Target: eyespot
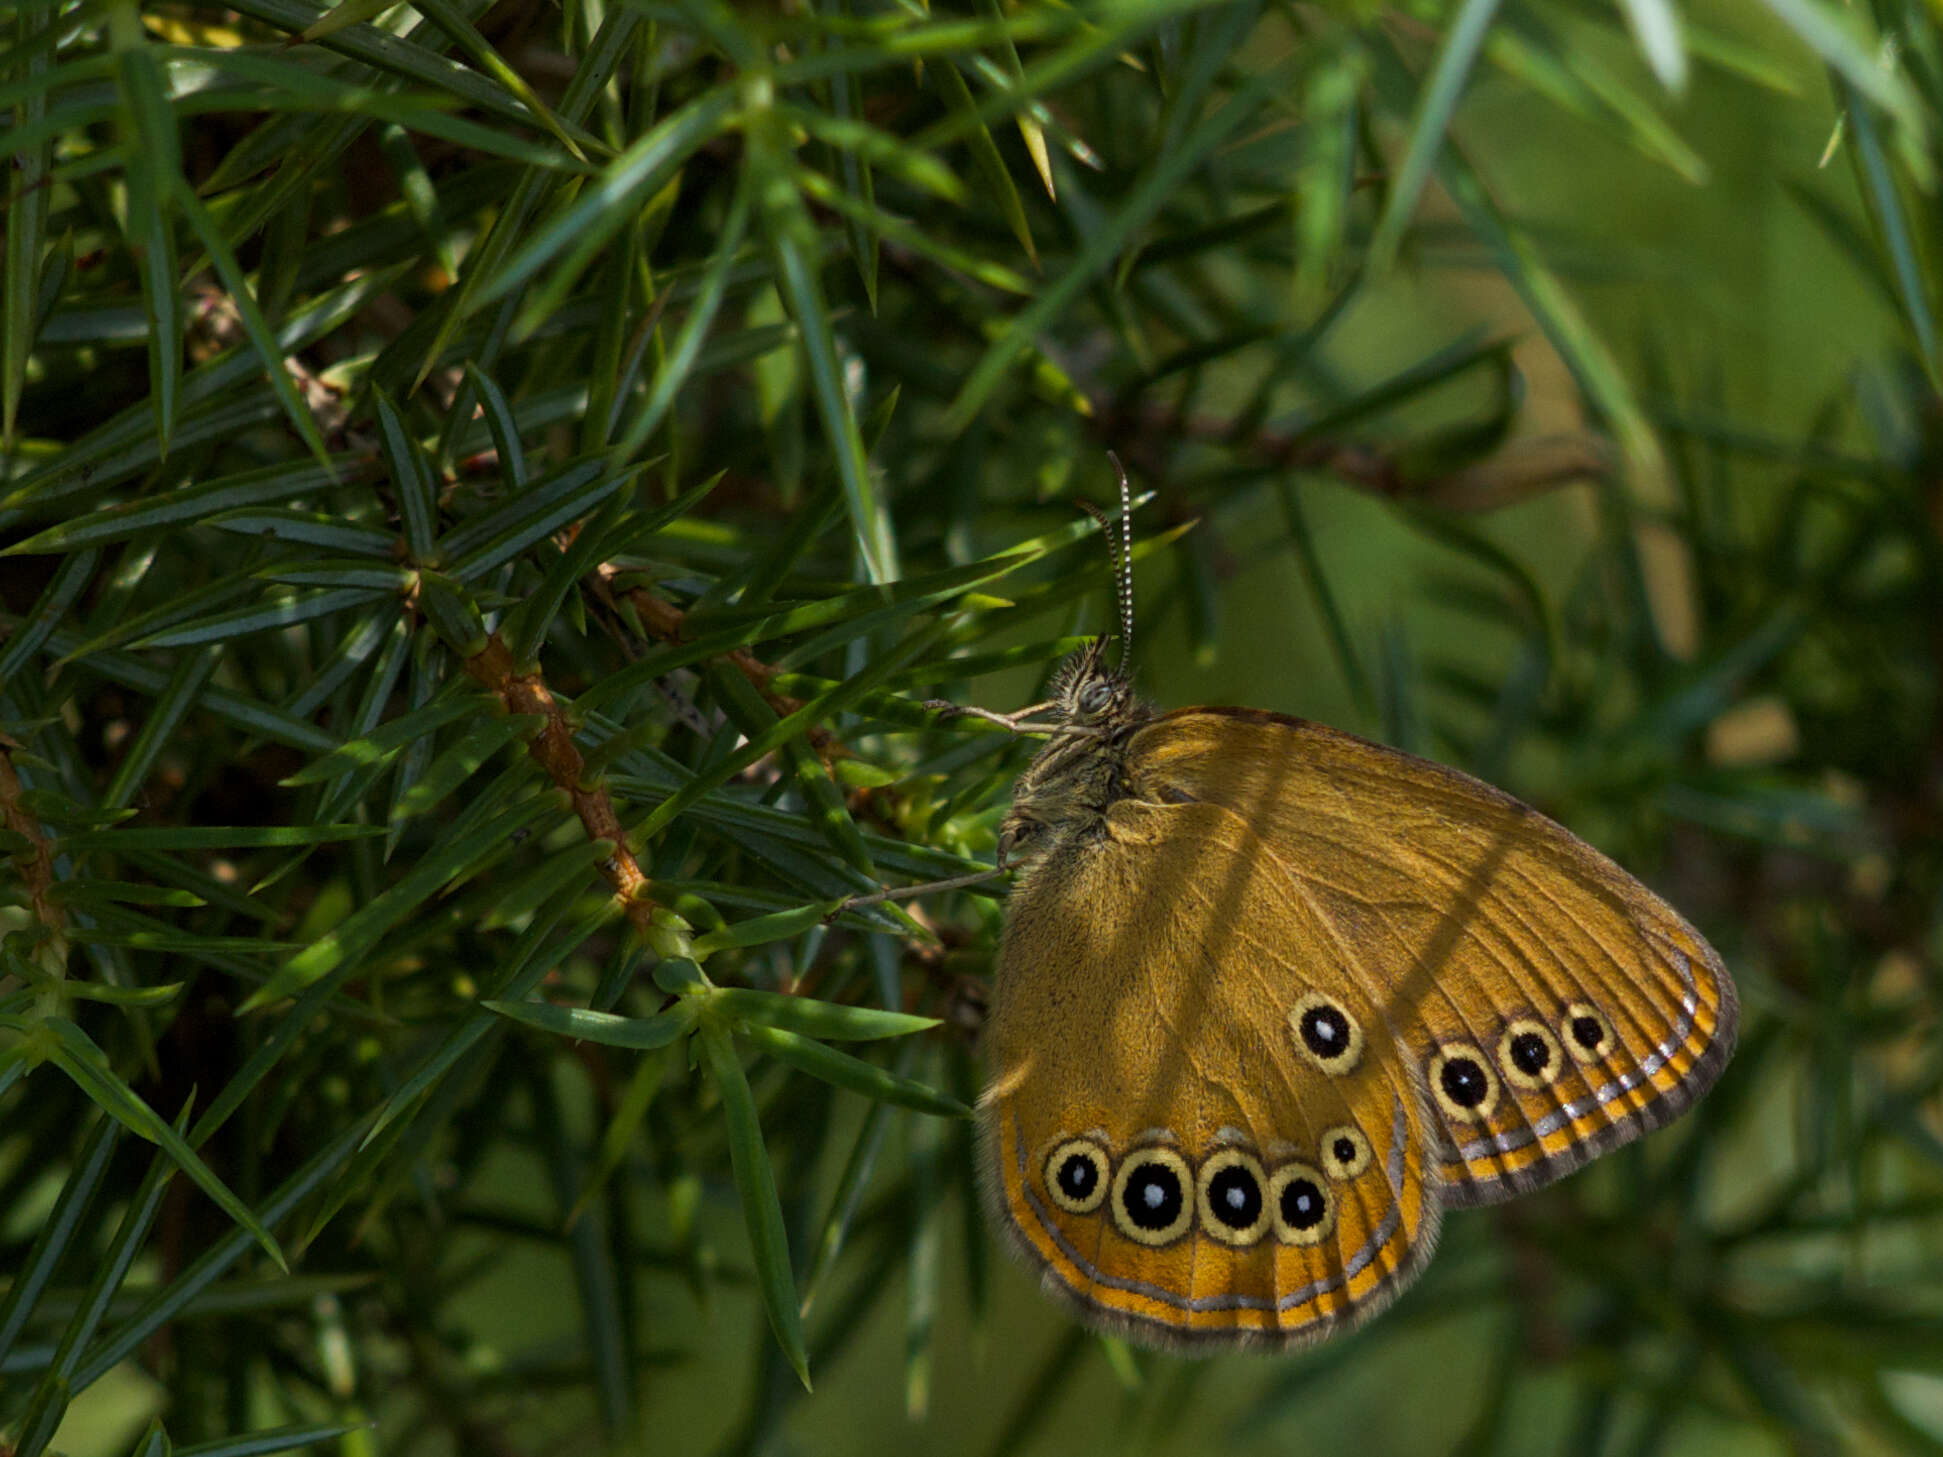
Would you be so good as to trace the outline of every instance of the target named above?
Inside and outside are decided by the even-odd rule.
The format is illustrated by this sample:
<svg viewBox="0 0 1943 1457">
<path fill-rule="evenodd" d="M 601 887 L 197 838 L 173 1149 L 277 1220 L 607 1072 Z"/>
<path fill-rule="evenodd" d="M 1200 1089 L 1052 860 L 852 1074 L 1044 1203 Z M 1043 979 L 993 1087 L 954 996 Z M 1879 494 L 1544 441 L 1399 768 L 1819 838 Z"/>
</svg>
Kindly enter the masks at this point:
<svg viewBox="0 0 1943 1457">
<path fill-rule="evenodd" d="M 1518 1018 L 1509 1023 L 1498 1044 L 1498 1064 L 1505 1078 L 1513 1087 L 1529 1091 L 1541 1090 L 1555 1081 L 1563 1068 L 1564 1058 L 1556 1036 L 1545 1024 L 1533 1018 Z"/>
<path fill-rule="evenodd" d="M 1452 1043 L 1439 1047 L 1430 1060 L 1426 1076 L 1439 1106 L 1450 1118 L 1464 1122 L 1482 1122 L 1489 1118 L 1498 1101 L 1500 1085 L 1489 1064 L 1476 1047 L 1468 1043 Z"/>
<path fill-rule="evenodd" d="M 1104 1200 L 1111 1178 L 1110 1162 L 1104 1150 L 1089 1140 L 1071 1139 L 1055 1147 L 1044 1163 L 1044 1179 L 1047 1190 L 1058 1207 L 1069 1213 L 1083 1215 L 1095 1212 Z"/>
<path fill-rule="evenodd" d="M 1566 1007 L 1562 1025 L 1562 1041 L 1575 1059 L 1582 1063 L 1595 1062 L 1610 1054 L 1617 1041 L 1611 1022 L 1597 1007 L 1585 1002 L 1572 1002 Z"/>
<path fill-rule="evenodd" d="M 1310 991 L 1297 1000 L 1288 1018 L 1299 1052 L 1317 1068 L 1328 1074 L 1341 1075 L 1353 1070 L 1360 1061 L 1364 1043 L 1362 1028 L 1339 999 L 1320 991 Z"/>
<path fill-rule="evenodd" d="M 1265 1190 L 1267 1181 L 1260 1164 L 1252 1155 L 1232 1147 L 1215 1152 L 1202 1164 L 1196 1186 L 1201 1228 L 1220 1242 L 1235 1246 L 1254 1244 L 1267 1232 L 1272 1219 Z"/>
<path fill-rule="evenodd" d="M 1356 1178 L 1368 1168 L 1373 1158 L 1373 1151 L 1367 1138 L 1356 1126 L 1344 1124 L 1326 1130 L 1319 1141 L 1319 1163 L 1323 1172 L 1332 1180 L 1342 1181 Z"/>
<path fill-rule="evenodd" d="M 1269 1179 L 1269 1208 L 1276 1238 L 1283 1243 L 1301 1245 L 1318 1244 L 1332 1232 L 1335 1222 L 1335 1203 L 1321 1175 L 1314 1169 L 1298 1162 L 1279 1167 Z"/>
<path fill-rule="evenodd" d="M 1186 1160 L 1169 1148 L 1150 1146 L 1135 1150 L 1123 1160 L 1112 1182 L 1112 1217 L 1119 1232 L 1142 1245 L 1157 1246 L 1169 1244 L 1187 1231 L 1195 1214 L 1194 1181 Z"/>
</svg>

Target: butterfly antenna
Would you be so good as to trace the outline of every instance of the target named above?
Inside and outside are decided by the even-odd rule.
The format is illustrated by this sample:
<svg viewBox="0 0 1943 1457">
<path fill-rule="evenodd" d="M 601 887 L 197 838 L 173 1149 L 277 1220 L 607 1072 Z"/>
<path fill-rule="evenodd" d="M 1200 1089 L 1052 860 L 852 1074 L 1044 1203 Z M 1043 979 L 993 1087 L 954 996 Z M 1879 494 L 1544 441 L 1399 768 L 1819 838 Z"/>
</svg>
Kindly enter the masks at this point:
<svg viewBox="0 0 1943 1457">
<path fill-rule="evenodd" d="M 1124 678 L 1130 668 L 1134 602 L 1131 568 L 1132 540 L 1131 512 L 1132 506 L 1130 485 L 1127 473 L 1117 454 L 1109 450 L 1108 458 L 1117 474 L 1121 506 L 1120 535 L 1114 563 L 1118 589 L 1122 634 L 1122 649 L 1119 671 Z"/>
</svg>

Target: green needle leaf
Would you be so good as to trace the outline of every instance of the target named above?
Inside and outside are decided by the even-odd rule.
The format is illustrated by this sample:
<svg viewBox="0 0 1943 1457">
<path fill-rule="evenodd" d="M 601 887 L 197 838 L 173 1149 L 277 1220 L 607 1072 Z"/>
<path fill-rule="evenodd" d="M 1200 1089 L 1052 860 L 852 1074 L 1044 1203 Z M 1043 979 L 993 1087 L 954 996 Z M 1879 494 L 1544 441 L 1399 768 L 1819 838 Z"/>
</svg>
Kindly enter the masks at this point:
<svg viewBox="0 0 1943 1457">
<path fill-rule="evenodd" d="M 788 1239 L 768 1151 L 762 1135 L 748 1082 L 727 1031 L 705 1026 L 700 1037 L 700 1048 L 722 1100 L 732 1169 L 750 1241 L 759 1290 L 770 1325 L 785 1356 L 806 1391 L 811 1390 L 807 1352 L 790 1261 Z"/>
<path fill-rule="evenodd" d="M 278 1266 L 288 1274 L 288 1267 L 277 1241 L 249 1208 L 212 1172 L 176 1130 L 112 1072 L 107 1056 L 82 1029 L 62 1016 L 47 1016 L 40 1024 L 56 1038 L 48 1058 L 71 1078 L 102 1111 L 145 1140 L 155 1144 L 234 1221 L 249 1233 Z"/>
<path fill-rule="evenodd" d="M 890 1102 L 920 1112 L 948 1118 L 970 1118 L 972 1110 L 963 1103 L 924 1084 L 896 1074 L 791 1031 L 755 1022 L 745 1022 L 738 1031 L 755 1047 L 809 1075 L 875 1100 Z"/>
</svg>

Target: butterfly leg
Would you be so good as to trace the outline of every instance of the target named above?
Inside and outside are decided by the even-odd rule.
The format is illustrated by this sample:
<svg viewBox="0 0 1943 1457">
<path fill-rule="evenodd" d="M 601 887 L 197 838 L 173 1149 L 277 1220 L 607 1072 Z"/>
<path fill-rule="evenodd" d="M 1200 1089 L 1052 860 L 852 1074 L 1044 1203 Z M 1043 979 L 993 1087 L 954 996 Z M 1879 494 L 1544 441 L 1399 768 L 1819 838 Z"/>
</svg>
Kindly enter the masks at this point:
<svg viewBox="0 0 1943 1457">
<path fill-rule="evenodd" d="M 997 867 L 954 877 L 902 887 L 885 887 L 876 892 L 846 897 L 833 908 L 825 920 L 829 920 L 849 909 L 892 901 L 913 898 L 926 894 L 963 888 L 983 883 L 1006 874 L 1005 868 Z"/>
<path fill-rule="evenodd" d="M 1006 714 L 978 707 L 958 704 L 948 700 L 930 699 L 919 705 L 926 710 L 950 717 L 972 717 L 993 723 L 1015 733 L 1050 733 L 1060 726 L 1056 724 L 1038 724 L 1029 722 L 1031 715 L 1055 706 L 1055 701 L 1049 700 Z"/>
</svg>

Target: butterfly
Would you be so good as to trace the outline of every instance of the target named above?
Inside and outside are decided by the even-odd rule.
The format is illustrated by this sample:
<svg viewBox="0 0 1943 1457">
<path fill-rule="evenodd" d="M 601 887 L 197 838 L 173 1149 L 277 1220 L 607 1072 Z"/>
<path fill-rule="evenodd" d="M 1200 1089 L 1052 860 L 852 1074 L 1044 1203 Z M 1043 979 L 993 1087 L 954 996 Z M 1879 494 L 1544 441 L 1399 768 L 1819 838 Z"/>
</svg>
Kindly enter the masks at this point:
<svg viewBox="0 0 1943 1457">
<path fill-rule="evenodd" d="M 1046 735 L 1000 826 L 999 863 L 1013 872 L 986 1035 L 989 1080 L 979 1106 L 984 1184 L 992 1219 L 1048 1288 L 1090 1325 L 1150 1345 L 1198 1352 L 1310 1344 L 1374 1315 L 1396 1298 L 1431 1258 L 1444 1210 L 1495 1202 L 1542 1186 L 1677 1116 L 1710 1088 L 1730 1057 L 1738 1025 L 1735 987 L 1717 952 L 1663 900 L 1582 840 L 1521 802 L 1464 773 L 1297 718 L 1246 708 L 1194 707 L 1161 714 L 1142 702 L 1100 638 L 1066 662 L 1044 702 L 1000 721 Z"/>
</svg>

